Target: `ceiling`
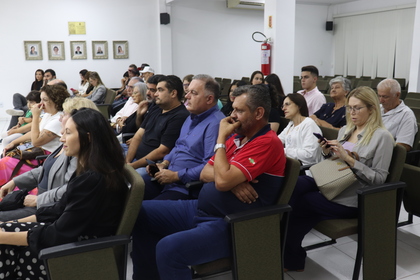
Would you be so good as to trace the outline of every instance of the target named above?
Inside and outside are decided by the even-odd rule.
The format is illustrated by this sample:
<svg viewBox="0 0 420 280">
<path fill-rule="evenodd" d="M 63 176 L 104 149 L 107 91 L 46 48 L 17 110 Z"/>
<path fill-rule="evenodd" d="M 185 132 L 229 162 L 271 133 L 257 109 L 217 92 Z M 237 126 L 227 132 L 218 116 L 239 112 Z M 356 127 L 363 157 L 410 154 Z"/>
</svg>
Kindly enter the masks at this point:
<svg viewBox="0 0 420 280">
<path fill-rule="evenodd" d="M 296 2 L 299 4 L 310 4 L 325 5 L 340 4 L 357 1 L 358 0 L 297 0 Z"/>
</svg>

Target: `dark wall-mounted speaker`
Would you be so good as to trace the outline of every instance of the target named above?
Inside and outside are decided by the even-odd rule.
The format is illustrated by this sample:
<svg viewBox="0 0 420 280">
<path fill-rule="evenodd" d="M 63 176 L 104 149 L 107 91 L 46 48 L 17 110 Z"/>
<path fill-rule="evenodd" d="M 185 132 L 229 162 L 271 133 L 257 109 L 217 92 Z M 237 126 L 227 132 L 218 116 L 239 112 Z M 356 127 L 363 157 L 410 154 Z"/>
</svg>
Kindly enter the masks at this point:
<svg viewBox="0 0 420 280">
<path fill-rule="evenodd" d="M 164 25 L 166 25 L 170 23 L 170 15 L 167 13 L 160 13 L 160 23 Z"/>
<path fill-rule="evenodd" d="M 333 29 L 333 21 L 327 21 L 326 24 L 326 30 L 328 31 L 332 31 Z"/>
</svg>

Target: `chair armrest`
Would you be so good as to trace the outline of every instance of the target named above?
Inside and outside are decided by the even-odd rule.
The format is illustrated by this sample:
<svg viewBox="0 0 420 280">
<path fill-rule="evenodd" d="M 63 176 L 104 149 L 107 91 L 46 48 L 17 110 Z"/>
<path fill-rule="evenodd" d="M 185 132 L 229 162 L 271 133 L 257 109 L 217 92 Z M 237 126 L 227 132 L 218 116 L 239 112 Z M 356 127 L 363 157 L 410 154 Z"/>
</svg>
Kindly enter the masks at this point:
<svg viewBox="0 0 420 280">
<path fill-rule="evenodd" d="M 225 221 L 229 223 L 241 222 L 242 221 L 254 219 L 267 216 L 281 213 L 288 212 L 292 210 L 291 206 L 285 204 L 282 204 L 278 205 L 273 205 L 245 211 L 228 215 L 224 218 Z"/>
<path fill-rule="evenodd" d="M 403 188 L 407 185 L 403 182 L 399 181 L 399 182 L 386 183 L 381 185 L 376 185 L 363 188 L 356 191 L 358 195 L 367 195 L 371 194 L 400 188 Z"/>
<path fill-rule="evenodd" d="M 77 254 L 89 251 L 98 250 L 111 247 L 130 243 L 130 236 L 122 235 L 117 236 L 112 236 L 94 239 L 85 240 L 46 248 L 40 251 L 39 256 L 40 260 L 55 258 L 64 256 L 69 255 Z"/>
<path fill-rule="evenodd" d="M 302 165 L 301 164 L 300 169 L 301 171 L 310 170 L 308 169 L 314 165 L 316 164 L 314 163 L 315 164 Z"/>
<path fill-rule="evenodd" d="M 193 182 L 186 183 L 185 186 L 188 190 L 192 190 L 201 189 L 203 185 L 203 182 L 199 181 L 191 181 Z"/>
<path fill-rule="evenodd" d="M 47 158 L 49 156 L 47 155 L 40 155 L 35 158 L 35 159 L 39 161 L 39 160 L 43 160 Z"/>
<path fill-rule="evenodd" d="M 406 153 L 406 159 L 405 163 L 416 166 L 420 166 L 420 150 L 412 150 Z"/>
</svg>

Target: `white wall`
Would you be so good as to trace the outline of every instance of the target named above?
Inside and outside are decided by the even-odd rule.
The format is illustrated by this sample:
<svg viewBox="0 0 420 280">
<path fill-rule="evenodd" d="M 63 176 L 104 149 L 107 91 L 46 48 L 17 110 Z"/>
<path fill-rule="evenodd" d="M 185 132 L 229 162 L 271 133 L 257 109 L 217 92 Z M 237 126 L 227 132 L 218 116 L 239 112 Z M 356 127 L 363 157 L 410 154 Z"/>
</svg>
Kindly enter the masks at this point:
<svg viewBox="0 0 420 280">
<path fill-rule="evenodd" d="M 254 31 L 263 31 L 263 11 L 236 9 L 227 9 L 225 0 L 183 0 L 173 2 L 171 19 L 173 42 L 173 65 L 174 73 L 181 76 L 192 74 L 204 73 L 220 77 L 239 79 L 243 76 L 250 76 L 253 71 L 260 70 L 260 44 L 253 41 L 251 36 Z"/>
<path fill-rule="evenodd" d="M 159 27 L 158 8 L 158 2 L 146 0 L 118 0 L 96 0 L 88 1 L 78 0 L 53 2 L 44 0 L 35 2 L 27 0 L 14 1 L 10 0 L 0 1 L 0 37 L 3 42 L 0 46 L 0 82 L 2 86 L 0 93 L 0 103 L 4 104 L 0 111 L 0 119 L 6 117 L 4 110 L 12 106 L 12 93 L 19 92 L 25 95 L 29 92 L 31 84 L 34 79 L 34 73 L 37 68 L 45 69 L 50 68 L 55 70 L 58 78 L 63 79 L 69 87 L 77 88 L 79 81 L 79 71 L 84 68 L 98 72 L 107 87 L 119 87 L 122 75 L 127 69 L 130 63 L 140 64 L 146 62 L 152 65 L 156 65 L 158 60 L 155 54 L 158 40 L 154 35 Z M 25 61 L 23 41 L 32 41 L 42 41 L 43 60 L 31 61 Z M 64 41 L 66 60 L 62 61 L 48 61 L 47 41 Z M 91 40 L 108 40 L 109 60 L 92 60 Z M 70 41 L 87 41 L 88 60 L 70 60 Z M 112 40 L 129 40 L 129 59 L 113 59 Z M 86 35 L 68 35 L 68 21 L 86 21 Z"/>
<path fill-rule="evenodd" d="M 174 73 L 181 76 L 191 73 L 207 73 L 211 75 L 236 79 L 250 75 L 253 71 L 260 69 L 260 44 L 253 41 L 251 36 L 254 31 L 264 31 L 264 12 L 259 10 L 227 9 L 225 0 L 179 0 L 172 2 L 172 10 L 171 19 L 173 42 L 173 65 Z M 300 68 L 304 65 L 313 64 L 319 67 L 321 75 L 330 75 L 332 70 L 332 31 L 325 31 L 325 23 L 327 15 L 327 6 L 313 5 L 296 5 L 296 34 L 295 65 L 294 69 L 295 75 L 300 75 Z M 276 44 L 285 44 L 289 43 L 277 40 Z"/>
<path fill-rule="evenodd" d="M 120 78 L 130 63 L 140 64 L 146 62 L 153 66 L 157 72 L 182 76 L 191 73 L 202 73 L 235 79 L 250 75 L 252 71 L 260 68 L 260 44 L 252 41 L 251 34 L 255 31 L 263 31 L 263 11 L 234 9 L 226 9 L 226 0 L 176 0 L 171 2 L 168 7 L 172 22 L 166 26 L 159 25 L 159 13 L 163 11 L 161 5 L 162 1 L 138 0 L 88 0 L 64 0 L 55 2 L 40 0 L 36 2 L 25 0 L 16 1 L 2 0 L 0 4 L 0 37 L 4 43 L 0 45 L 0 82 L 2 86 L 0 93 L 0 119 L 6 117 L 4 109 L 11 107 L 12 94 L 16 92 L 27 93 L 34 78 L 34 73 L 37 68 L 54 68 L 58 77 L 66 81 L 69 87 L 77 87 L 79 80 L 78 72 L 83 68 L 98 71 L 107 87 L 118 87 Z M 296 8 L 295 62 L 293 72 L 298 76 L 302 65 L 315 64 L 319 69 L 321 75 L 333 75 L 333 33 L 325 30 L 325 22 L 329 15 L 327 6 L 298 4 Z M 348 13 L 365 9 L 369 6 L 396 5 L 394 0 L 377 1 L 365 0 L 337 6 L 329 11 L 335 13 Z M 44 59 L 40 61 L 25 61 L 23 44 L 25 40 L 33 40 L 42 41 Z M 65 41 L 66 61 L 48 61 L 47 41 Z M 91 40 L 105 40 L 109 42 L 109 60 L 92 60 L 91 47 Z M 116 60 L 112 58 L 112 40 L 129 40 L 130 59 Z M 88 60 L 71 60 L 69 41 L 87 41 Z M 87 28 L 87 35 L 68 35 L 68 21 L 85 21 Z M 172 42 L 172 49 L 159 46 L 160 42 Z M 397 4 L 411 4 L 414 0 L 399 0 Z M 172 67 L 165 67 L 168 63 L 166 57 L 172 57 Z M 278 40 L 275 44 L 289 44 Z"/>
<path fill-rule="evenodd" d="M 296 24 L 295 47 L 295 66 L 294 75 L 300 76 L 302 66 L 309 65 L 313 65 L 318 68 L 320 76 L 333 75 L 333 52 L 334 48 L 333 41 L 333 31 L 325 31 L 328 12 L 328 7 L 320 5 L 296 5 Z"/>
</svg>

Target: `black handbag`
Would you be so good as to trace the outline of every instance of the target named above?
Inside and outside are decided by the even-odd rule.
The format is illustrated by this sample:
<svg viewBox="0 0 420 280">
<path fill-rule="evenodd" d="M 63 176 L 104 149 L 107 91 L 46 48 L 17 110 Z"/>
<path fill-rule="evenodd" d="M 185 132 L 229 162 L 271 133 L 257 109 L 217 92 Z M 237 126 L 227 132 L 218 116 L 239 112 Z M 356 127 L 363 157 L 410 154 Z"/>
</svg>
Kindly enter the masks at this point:
<svg viewBox="0 0 420 280">
<path fill-rule="evenodd" d="M 13 210 L 24 207 L 24 200 L 28 192 L 26 189 L 21 189 L 23 190 L 19 190 L 13 191 L 6 195 L 0 203 L 0 211 L 8 211 Z"/>
</svg>

